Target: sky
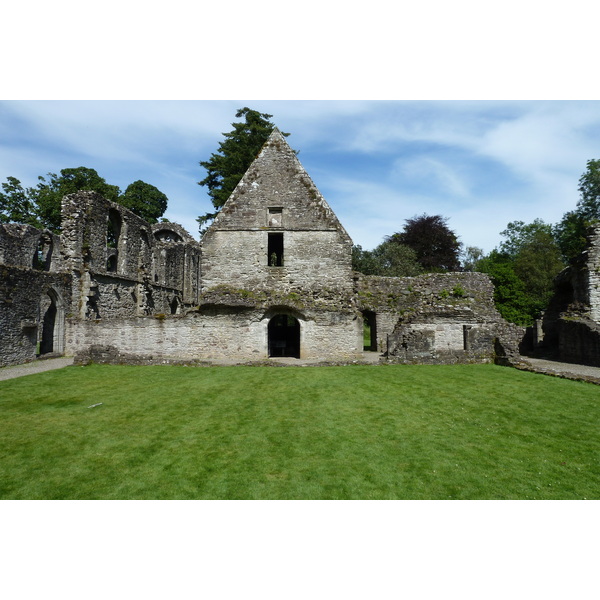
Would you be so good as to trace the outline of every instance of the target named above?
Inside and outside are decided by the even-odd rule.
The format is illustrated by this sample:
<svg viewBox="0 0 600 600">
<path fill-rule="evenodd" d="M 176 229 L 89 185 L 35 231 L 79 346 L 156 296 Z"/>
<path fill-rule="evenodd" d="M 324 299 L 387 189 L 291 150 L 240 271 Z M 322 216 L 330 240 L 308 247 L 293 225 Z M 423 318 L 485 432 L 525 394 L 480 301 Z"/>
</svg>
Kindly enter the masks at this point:
<svg viewBox="0 0 600 600">
<path fill-rule="evenodd" d="M 529 222 L 537 218 L 553 224 L 576 205 L 578 181 L 589 159 L 600 158 L 600 101 L 386 100 L 239 100 L 9 100 L 0 102 L 0 182 L 13 175 L 26 187 L 36 185 L 38 176 L 66 168 L 83 166 L 95 169 L 108 183 L 124 188 L 140 179 L 157 187 L 170 198 L 166 218 L 181 224 L 197 239 L 196 217 L 212 209 L 206 188 L 197 184 L 206 174 L 199 164 L 217 150 L 224 132 L 231 131 L 237 109 L 247 106 L 272 116 L 272 122 L 289 134 L 288 143 L 299 152 L 299 159 L 356 244 L 371 250 L 387 236 L 402 230 L 406 220 L 420 214 L 443 215 L 464 246 L 477 246 L 488 252 L 498 245 L 507 223 L 517 220 Z"/>
</svg>

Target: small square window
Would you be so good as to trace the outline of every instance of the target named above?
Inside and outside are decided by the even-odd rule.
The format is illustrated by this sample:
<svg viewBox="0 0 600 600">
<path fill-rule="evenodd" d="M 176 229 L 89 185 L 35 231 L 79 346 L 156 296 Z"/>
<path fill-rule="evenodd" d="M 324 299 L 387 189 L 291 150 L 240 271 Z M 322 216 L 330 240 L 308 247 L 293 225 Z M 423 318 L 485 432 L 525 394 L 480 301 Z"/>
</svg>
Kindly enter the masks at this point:
<svg viewBox="0 0 600 600">
<path fill-rule="evenodd" d="M 275 227 L 279 228 L 283 226 L 283 208 L 268 208 L 268 227 Z"/>
</svg>

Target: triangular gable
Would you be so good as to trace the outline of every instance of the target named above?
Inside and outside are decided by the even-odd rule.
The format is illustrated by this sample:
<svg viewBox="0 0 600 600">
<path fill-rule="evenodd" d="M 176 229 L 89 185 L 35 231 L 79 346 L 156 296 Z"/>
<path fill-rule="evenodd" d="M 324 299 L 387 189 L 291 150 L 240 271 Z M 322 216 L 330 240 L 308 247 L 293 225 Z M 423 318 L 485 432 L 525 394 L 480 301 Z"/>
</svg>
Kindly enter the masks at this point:
<svg viewBox="0 0 600 600">
<path fill-rule="evenodd" d="M 345 242 L 351 243 L 350 237 L 335 215 L 285 139 L 278 129 L 274 129 L 267 141 L 236 187 L 207 231 L 205 236 L 216 230 L 251 230 L 264 229 L 267 225 L 265 216 L 269 209 L 283 209 L 284 213 L 282 230 L 320 231 L 337 230 Z"/>
</svg>

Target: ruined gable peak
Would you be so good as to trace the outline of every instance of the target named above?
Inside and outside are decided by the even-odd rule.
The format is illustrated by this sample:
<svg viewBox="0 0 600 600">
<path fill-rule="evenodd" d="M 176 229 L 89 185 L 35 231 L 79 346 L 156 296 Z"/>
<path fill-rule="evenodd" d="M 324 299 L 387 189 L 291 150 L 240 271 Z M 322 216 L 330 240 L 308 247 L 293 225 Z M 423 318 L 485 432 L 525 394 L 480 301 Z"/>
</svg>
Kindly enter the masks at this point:
<svg viewBox="0 0 600 600">
<path fill-rule="evenodd" d="M 268 217 L 269 210 L 281 210 L 284 215 L 284 221 L 280 228 L 286 230 L 338 231 L 345 242 L 351 243 L 351 239 L 300 162 L 295 152 L 289 145 L 281 132 L 275 128 L 250 166 L 207 231 L 216 230 L 256 230 L 271 226 Z"/>
</svg>

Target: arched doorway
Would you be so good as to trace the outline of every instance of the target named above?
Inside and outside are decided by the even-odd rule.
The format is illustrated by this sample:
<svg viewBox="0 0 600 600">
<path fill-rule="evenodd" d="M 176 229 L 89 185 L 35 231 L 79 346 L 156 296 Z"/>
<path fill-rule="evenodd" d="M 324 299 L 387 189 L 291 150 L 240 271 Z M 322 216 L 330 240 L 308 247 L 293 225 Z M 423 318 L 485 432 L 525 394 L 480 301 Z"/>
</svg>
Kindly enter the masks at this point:
<svg viewBox="0 0 600 600">
<path fill-rule="evenodd" d="M 41 320 L 41 333 L 39 351 L 40 355 L 52 353 L 62 353 L 64 350 L 64 342 L 63 338 L 64 330 L 64 312 L 60 298 L 54 289 L 49 289 L 42 302 L 43 316 Z"/>
<path fill-rule="evenodd" d="M 279 314 L 272 317 L 268 325 L 268 345 L 269 357 L 289 357 L 300 358 L 300 322 L 294 317 L 287 314 Z"/>
</svg>

